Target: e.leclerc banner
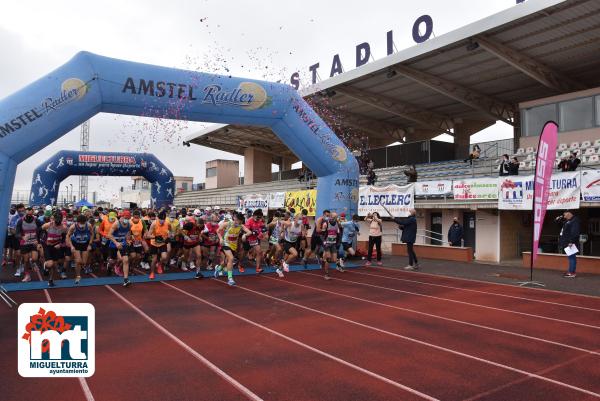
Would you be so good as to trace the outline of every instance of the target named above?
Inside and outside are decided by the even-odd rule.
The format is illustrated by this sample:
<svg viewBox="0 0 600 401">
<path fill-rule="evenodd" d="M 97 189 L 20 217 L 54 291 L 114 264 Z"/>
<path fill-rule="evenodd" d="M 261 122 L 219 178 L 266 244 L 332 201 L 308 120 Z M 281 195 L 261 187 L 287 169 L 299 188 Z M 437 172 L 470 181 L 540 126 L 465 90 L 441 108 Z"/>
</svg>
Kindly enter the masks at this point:
<svg viewBox="0 0 600 401">
<path fill-rule="evenodd" d="M 600 202 L 600 170 L 586 170 L 581 172 L 581 185 L 582 197 L 584 201 L 589 202 Z"/>
<path fill-rule="evenodd" d="M 532 210 L 533 202 L 534 175 L 527 176 L 511 176 L 499 177 L 499 191 L 498 208 L 501 210 Z M 580 206 L 580 190 L 582 186 L 579 172 L 561 172 L 552 175 L 547 203 L 547 210 L 553 210 L 578 209 Z"/>
<path fill-rule="evenodd" d="M 459 180 L 453 180 L 453 196 L 455 200 L 473 200 L 494 199 L 498 199 L 498 182 L 496 178 L 491 178 L 484 177 L 480 178 L 476 178 Z"/>
<path fill-rule="evenodd" d="M 414 208 L 414 185 L 410 184 L 405 186 L 389 185 L 384 187 L 368 186 L 361 186 L 359 189 L 359 197 L 358 212 L 359 216 L 365 216 L 370 213 L 377 212 L 383 217 L 389 217 L 386 211 L 379 205 L 384 204 L 395 217 L 405 217 L 409 215 L 409 211 Z"/>
<path fill-rule="evenodd" d="M 546 212 L 550 189 L 554 159 L 556 151 L 558 126 L 555 122 L 550 121 L 545 124 L 540 137 L 536 160 L 536 167 L 534 181 L 533 214 L 533 244 L 531 264 L 532 269 L 537 257 L 539 242 Z"/>
</svg>

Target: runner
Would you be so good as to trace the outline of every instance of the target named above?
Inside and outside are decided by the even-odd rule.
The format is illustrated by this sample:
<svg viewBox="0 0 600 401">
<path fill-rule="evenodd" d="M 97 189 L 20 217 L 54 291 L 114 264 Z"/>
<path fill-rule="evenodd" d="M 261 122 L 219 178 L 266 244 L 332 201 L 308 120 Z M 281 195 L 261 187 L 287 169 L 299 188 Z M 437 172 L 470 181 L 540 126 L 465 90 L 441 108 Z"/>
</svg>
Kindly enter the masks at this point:
<svg viewBox="0 0 600 401">
<path fill-rule="evenodd" d="M 207 270 L 212 270 L 215 264 L 219 265 L 223 263 L 221 259 L 221 253 L 219 249 L 219 237 L 217 232 L 219 228 L 219 216 L 216 214 L 209 214 L 207 218 L 203 232 L 203 242 L 202 240 L 203 247 L 202 252 L 205 257 L 206 265 Z"/>
<path fill-rule="evenodd" d="M 167 242 L 169 238 L 170 229 L 171 225 L 166 220 L 166 211 L 161 211 L 158 215 L 158 219 L 152 223 L 148 232 L 148 237 L 151 241 L 150 253 L 152 257 L 149 278 L 152 281 L 155 277 L 155 269 L 158 274 L 162 274 L 164 272 L 163 267 L 168 261 L 168 255 Z"/>
<path fill-rule="evenodd" d="M 278 264 L 280 255 L 282 254 L 282 240 L 281 238 L 283 229 L 282 225 L 283 221 L 283 215 L 279 211 L 275 212 L 273 220 L 269 223 L 268 228 L 270 233 L 269 238 L 269 247 L 266 255 L 265 260 L 267 267 L 270 267 L 271 262 Z M 281 266 L 277 266 L 277 270 L 281 270 Z M 283 274 L 279 275 L 283 277 Z"/>
<path fill-rule="evenodd" d="M 66 228 L 63 224 L 63 215 L 59 212 L 55 212 L 50 222 L 44 224 L 42 228 L 46 233 L 46 239 L 44 248 L 45 258 L 44 268 L 48 271 L 48 287 L 54 287 L 54 276 L 58 263 L 64 258 L 63 249 L 61 245 L 65 239 L 66 233 Z"/>
<path fill-rule="evenodd" d="M 359 232 L 359 216 L 356 214 L 352 216 L 352 220 L 343 222 L 341 223 L 341 227 L 343 231 L 342 236 L 342 247 L 345 254 L 345 257 L 340 258 L 338 263 L 337 270 L 343 272 L 344 270 L 344 262 L 347 257 L 347 255 L 354 256 L 356 252 L 353 247 L 353 242 L 355 238 Z"/>
<path fill-rule="evenodd" d="M 329 263 L 337 263 L 337 256 L 339 241 L 338 243 L 339 233 L 339 226 L 337 223 L 337 214 L 333 211 L 329 218 L 324 221 L 322 226 L 322 230 L 325 234 L 323 259 L 322 267 L 324 271 L 324 277 L 326 280 L 330 280 L 329 271 Z"/>
<path fill-rule="evenodd" d="M 238 241 L 240 237 L 240 233 L 243 232 L 242 237 L 254 234 L 244 225 L 244 217 L 240 212 L 233 215 L 233 221 L 223 221 L 220 226 L 218 232 L 219 239 L 226 261 L 226 268 L 228 279 L 227 283 L 231 286 L 235 286 L 235 282 L 233 279 L 233 266 L 234 252 L 236 252 L 238 248 Z M 219 265 L 215 267 L 214 277 L 216 278 L 222 274 L 222 267 Z"/>
<path fill-rule="evenodd" d="M 324 234 L 322 230 L 323 226 L 323 223 L 328 221 L 330 216 L 330 210 L 324 210 L 321 216 L 316 220 L 310 243 L 310 250 L 306 251 L 302 261 L 305 267 L 308 259 L 311 255 L 315 255 L 320 265 L 322 262 L 320 258 L 320 254 L 322 257 L 323 245 L 323 236 Z"/>
<path fill-rule="evenodd" d="M 68 229 L 66 236 L 66 242 L 70 249 L 75 261 L 75 285 L 79 285 L 81 278 L 81 268 L 87 263 L 89 254 L 93 240 L 93 231 L 92 226 L 88 223 L 85 215 L 78 215 L 77 222 Z"/>
<path fill-rule="evenodd" d="M 131 237 L 130 233 L 131 229 L 130 218 L 131 218 L 131 214 L 129 210 L 124 210 L 121 214 L 120 218 L 114 223 L 109 232 L 108 237 L 110 241 L 110 256 L 109 263 L 116 263 L 115 268 L 115 273 L 120 276 L 124 276 L 123 286 L 127 287 L 131 284 L 129 278 L 129 257 Z M 119 265 L 122 264 L 122 270 Z"/>
<path fill-rule="evenodd" d="M 304 257 L 305 251 L 308 245 L 307 232 L 311 227 L 309 223 L 308 213 L 308 209 L 302 209 L 301 213 L 301 217 L 303 228 L 302 233 L 298 240 L 300 242 L 297 246 L 298 256 L 303 259 Z"/>
<path fill-rule="evenodd" d="M 148 246 L 144 239 L 146 228 L 141 218 L 141 212 L 138 210 L 134 210 L 130 225 L 131 247 L 129 257 L 129 264 L 132 270 L 137 266 L 141 266 L 141 261 L 144 254 L 148 252 Z"/>
<path fill-rule="evenodd" d="M 168 249 L 169 257 L 169 266 L 171 267 L 176 266 L 181 259 L 183 246 L 183 241 L 181 233 L 181 225 L 177 215 L 176 211 L 170 212 L 168 221 L 170 226 L 169 237 Z"/>
<path fill-rule="evenodd" d="M 290 212 L 285 212 L 284 217 L 284 221 L 282 222 L 283 234 L 283 246 L 284 254 L 282 264 L 284 272 L 289 272 L 289 265 L 298 255 L 298 251 L 297 249 L 300 237 L 304 231 L 304 227 L 301 215 L 297 215 L 292 220 Z M 277 274 L 281 277 L 283 277 L 283 273 L 281 269 L 277 269 Z"/>
<path fill-rule="evenodd" d="M 19 241 L 20 254 L 25 268 L 24 270 L 25 274 L 22 282 L 31 282 L 31 271 L 38 259 L 38 252 L 37 247 L 39 243 L 39 236 L 41 227 L 41 223 L 33 216 L 33 209 L 30 207 L 26 209 L 24 217 L 18 220 L 16 227 L 16 237 Z"/>
<path fill-rule="evenodd" d="M 106 274 L 108 276 L 112 274 L 111 267 L 109 264 L 110 244 L 109 234 L 112 227 L 117 219 L 117 213 L 114 211 L 110 211 L 108 214 L 103 216 L 99 226 L 99 230 L 101 249 L 101 253 L 102 257 L 107 269 Z"/>
<path fill-rule="evenodd" d="M 261 209 L 256 209 L 253 213 L 252 217 L 246 222 L 245 227 L 250 231 L 249 235 L 242 237 L 242 241 L 245 242 L 246 251 L 253 250 L 256 263 L 256 273 L 260 273 L 264 270 L 261 268 L 262 254 L 260 243 L 263 233 L 267 231 L 263 219 L 263 214 Z M 244 272 L 244 270 L 240 262 L 240 272 Z"/>
<path fill-rule="evenodd" d="M 181 269 L 184 271 L 188 271 L 188 267 L 186 265 L 186 261 L 189 268 L 189 270 L 196 270 L 196 274 L 195 278 L 199 279 L 203 277 L 200 271 L 201 261 L 202 255 L 200 243 L 202 229 L 204 224 L 202 220 L 200 220 L 201 227 L 196 223 L 196 219 L 193 217 L 188 217 L 183 226 L 182 230 L 181 230 L 183 238 L 183 259 L 181 263 Z M 193 263 L 195 258 L 197 265 Z"/>
</svg>

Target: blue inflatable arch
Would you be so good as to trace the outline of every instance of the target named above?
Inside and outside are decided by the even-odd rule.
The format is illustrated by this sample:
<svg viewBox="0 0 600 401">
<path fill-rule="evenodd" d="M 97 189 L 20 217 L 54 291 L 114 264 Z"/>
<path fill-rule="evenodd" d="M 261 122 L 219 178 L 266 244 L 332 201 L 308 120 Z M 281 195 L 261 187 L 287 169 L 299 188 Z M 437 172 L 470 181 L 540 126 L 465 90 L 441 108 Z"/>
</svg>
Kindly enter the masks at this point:
<svg viewBox="0 0 600 401">
<path fill-rule="evenodd" d="M 99 56 L 86 52 L 80 52 L 66 64 L 19 91 L 0 101 L 0 226 L 5 226 L 17 164 L 46 146 L 83 122 L 100 112 L 222 123 L 230 123 L 270 127 L 287 146 L 319 177 L 317 201 L 318 213 L 326 208 L 355 214 L 357 207 L 359 169 L 355 159 L 342 142 L 291 86 L 268 82 L 195 72 L 138 63 Z M 5 230 L 0 229 L 0 243 L 4 242 Z"/>
<path fill-rule="evenodd" d="M 30 205 L 56 205 L 60 183 L 66 178 L 72 175 L 117 176 L 142 176 L 152 183 L 151 196 L 151 203 L 153 207 L 164 207 L 172 205 L 175 192 L 175 183 L 174 178 L 170 170 L 152 154 L 140 153 L 85 152 L 78 151 L 60 151 L 37 167 L 33 172 L 30 200 Z"/>
</svg>

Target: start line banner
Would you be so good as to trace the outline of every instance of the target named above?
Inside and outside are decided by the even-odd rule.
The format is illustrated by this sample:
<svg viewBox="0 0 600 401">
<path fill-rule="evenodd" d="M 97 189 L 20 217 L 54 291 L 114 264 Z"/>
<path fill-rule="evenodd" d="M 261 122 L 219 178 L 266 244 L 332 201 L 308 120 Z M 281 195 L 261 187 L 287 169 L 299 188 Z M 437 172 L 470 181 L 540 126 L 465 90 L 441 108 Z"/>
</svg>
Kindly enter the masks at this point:
<svg viewBox="0 0 600 401">
<path fill-rule="evenodd" d="M 409 216 L 409 211 L 414 208 L 414 185 L 411 184 L 403 186 L 391 185 L 385 187 L 367 186 L 363 186 L 359 188 L 359 199 L 358 212 L 359 216 L 367 216 L 369 213 L 378 212 L 381 217 L 405 217 Z M 382 203 L 389 209 L 393 216 L 389 216 L 387 212 L 381 206 Z"/>
<path fill-rule="evenodd" d="M 584 201 L 589 202 L 600 202 L 600 170 L 586 170 L 581 173 L 581 185 L 582 197 Z"/>
<path fill-rule="evenodd" d="M 533 204 L 533 187 L 534 175 L 527 176 L 507 176 L 498 178 L 499 192 L 498 209 L 503 210 L 532 210 Z M 564 172 L 552 174 L 551 183 L 547 205 L 548 210 L 578 209 L 580 206 L 580 195 L 581 189 L 580 176 L 580 172 Z"/>
</svg>

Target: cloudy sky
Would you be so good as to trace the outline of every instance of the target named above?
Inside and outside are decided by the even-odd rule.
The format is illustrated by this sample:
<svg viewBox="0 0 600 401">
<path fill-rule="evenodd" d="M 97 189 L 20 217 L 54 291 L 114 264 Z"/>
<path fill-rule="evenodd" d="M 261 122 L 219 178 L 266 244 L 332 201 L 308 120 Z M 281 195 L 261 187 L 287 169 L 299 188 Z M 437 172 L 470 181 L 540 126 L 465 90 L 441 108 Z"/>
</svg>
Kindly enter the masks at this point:
<svg viewBox="0 0 600 401">
<path fill-rule="evenodd" d="M 393 29 L 396 48 L 401 49 L 413 46 L 411 31 L 414 20 L 425 13 L 431 15 L 434 22 L 434 35 L 440 35 L 515 5 L 515 0 L 435 0 L 407 1 L 371 0 L 301 1 L 276 0 L 252 1 L 233 0 L 109 1 L 96 2 L 55 0 L 51 2 L 1 2 L 0 7 L 0 46 L 3 56 L 0 65 L 0 98 L 5 97 L 64 63 L 80 50 L 139 62 L 211 72 L 228 72 L 235 76 L 288 81 L 292 72 L 300 71 L 305 83 L 308 79 L 308 66 L 320 61 L 323 70 L 329 70 L 333 54 L 339 53 L 345 70 L 353 69 L 355 45 L 365 41 L 369 42 L 375 59 L 385 57 L 386 32 Z M 181 146 L 181 139 L 205 127 L 202 123 L 148 121 L 140 118 L 107 114 L 100 114 L 91 119 L 90 150 L 107 151 L 145 151 L 154 153 L 177 175 L 194 176 L 194 182 L 204 181 L 204 162 L 216 158 L 243 159 L 237 156 L 194 145 L 189 148 Z M 28 190 L 33 169 L 60 149 L 79 149 L 79 129 L 75 129 L 19 165 L 14 190 Z M 90 190 L 99 192 L 100 198 L 109 199 L 117 195 L 119 187 L 130 185 L 130 178 L 106 178 L 90 177 Z M 511 128 L 495 125 L 475 139 L 494 139 L 511 135 Z M 133 135 L 140 127 L 151 128 L 143 141 L 133 141 Z M 77 179 L 71 176 L 62 186 L 72 184 L 77 192 Z"/>
</svg>

